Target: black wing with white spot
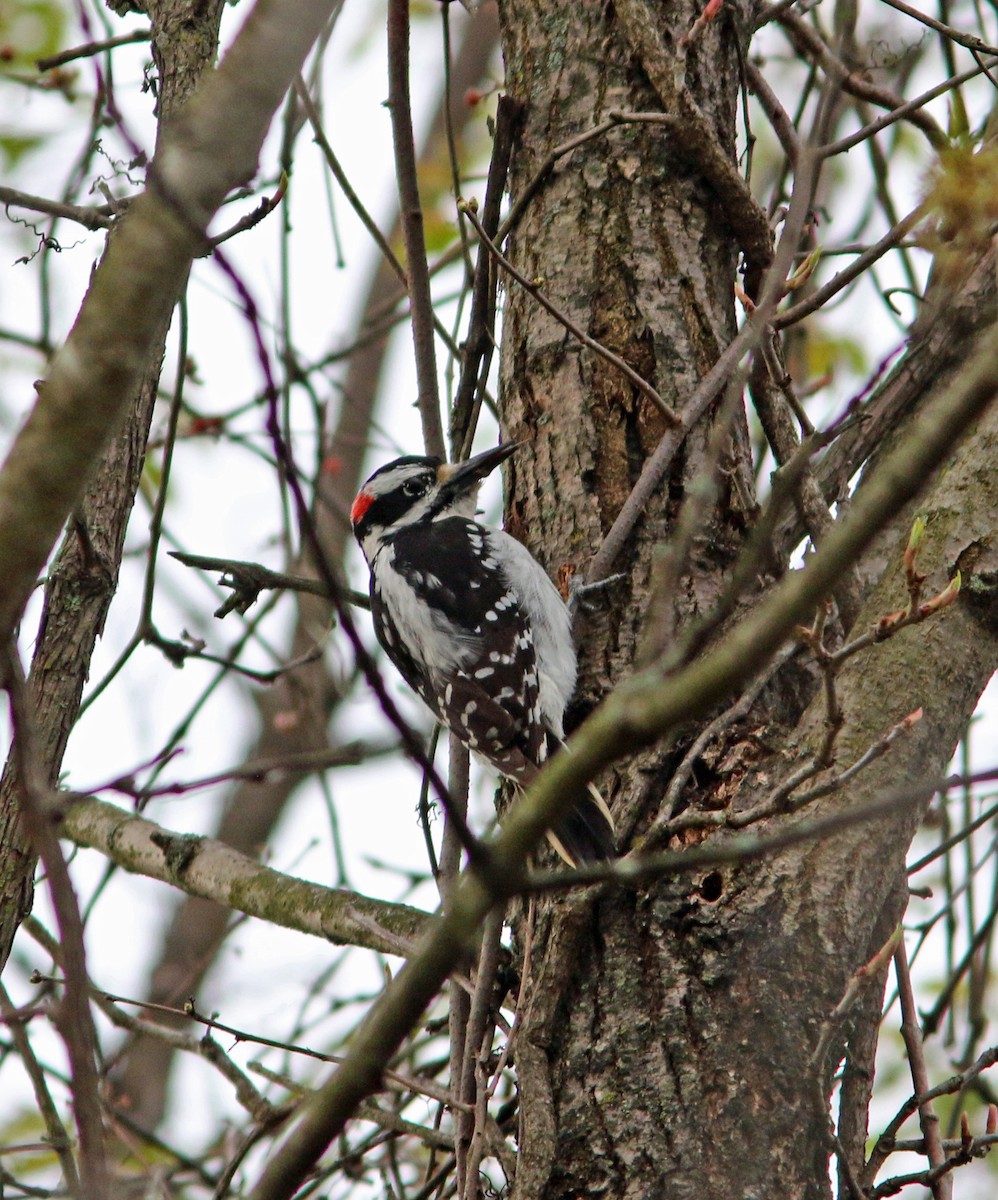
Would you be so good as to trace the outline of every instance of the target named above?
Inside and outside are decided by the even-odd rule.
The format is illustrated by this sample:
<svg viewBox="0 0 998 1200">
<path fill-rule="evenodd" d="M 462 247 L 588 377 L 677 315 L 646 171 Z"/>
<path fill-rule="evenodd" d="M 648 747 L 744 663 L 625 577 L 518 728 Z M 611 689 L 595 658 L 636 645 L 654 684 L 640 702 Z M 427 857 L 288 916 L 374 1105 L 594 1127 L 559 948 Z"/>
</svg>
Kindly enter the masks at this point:
<svg viewBox="0 0 998 1200">
<path fill-rule="evenodd" d="M 546 754 L 547 731 L 540 708 L 538 671 L 532 630 L 527 615 L 521 609 L 498 560 L 491 556 L 487 529 L 466 518 L 454 517 L 402 527 L 385 545 L 390 570 L 380 570 L 376 559 L 372 572 L 372 609 L 379 640 L 406 680 L 455 735 L 504 774 L 525 783 Z"/>
</svg>

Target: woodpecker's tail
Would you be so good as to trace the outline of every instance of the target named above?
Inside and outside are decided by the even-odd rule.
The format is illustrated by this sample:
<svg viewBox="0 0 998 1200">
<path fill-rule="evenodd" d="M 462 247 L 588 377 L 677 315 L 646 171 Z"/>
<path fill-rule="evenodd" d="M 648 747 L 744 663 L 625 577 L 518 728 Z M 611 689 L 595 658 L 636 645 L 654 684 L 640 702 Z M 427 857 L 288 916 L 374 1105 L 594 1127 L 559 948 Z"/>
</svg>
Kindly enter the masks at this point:
<svg viewBox="0 0 998 1200">
<path fill-rule="evenodd" d="M 615 857 L 614 826 L 612 816 L 606 803 L 594 785 L 590 784 L 586 793 L 572 811 L 555 829 L 548 832 L 548 839 L 554 849 L 569 866 L 575 867 L 585 863 L 610 860 Z"/>
</svg>

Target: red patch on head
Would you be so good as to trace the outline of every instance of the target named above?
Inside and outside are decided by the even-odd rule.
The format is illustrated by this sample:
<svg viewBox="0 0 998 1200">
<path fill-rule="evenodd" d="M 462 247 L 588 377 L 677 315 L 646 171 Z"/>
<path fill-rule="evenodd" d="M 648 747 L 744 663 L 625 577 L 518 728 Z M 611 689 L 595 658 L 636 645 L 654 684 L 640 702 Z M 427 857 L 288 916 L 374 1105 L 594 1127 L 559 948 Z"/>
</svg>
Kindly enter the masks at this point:
<svg viewBox="0 0 998 1200">
<path fill-rule="evenodd" d="M 365 491 L 361 491 L 354 500 L 350 514 L 352 523 L 355 525 L 360 522 L 373 502 L 374 497 Z"/>
</svg>

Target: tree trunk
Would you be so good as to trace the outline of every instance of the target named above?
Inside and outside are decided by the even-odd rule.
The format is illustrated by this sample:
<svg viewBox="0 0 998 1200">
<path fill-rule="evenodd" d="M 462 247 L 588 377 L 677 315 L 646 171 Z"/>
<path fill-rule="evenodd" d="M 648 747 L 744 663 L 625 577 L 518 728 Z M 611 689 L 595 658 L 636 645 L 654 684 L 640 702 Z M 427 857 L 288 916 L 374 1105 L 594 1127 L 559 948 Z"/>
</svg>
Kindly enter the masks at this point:
<svg viewBox="0 0 998 1200">
<path fill-rule="evenodd" d="M 918 813 L 908 805 L 898 814 L 754 864 L 540 904 L 516 1050 L 522 1112 L 516 1197 L 827 1197 L 830 1081 L 843 1047 L 812 1064 L 820 1032 L 851 977 L 889 938 L 907 902 L 902 864 Z M 512 242 L 515 263 L 572 320 L 627 361 L 678 411 L 734 334 L 735 260 L 753 216 L 732 212 L 716 153 L 733 164 L 743 9 L 727 5 L 686 49 L 681 41 L 700 12 L 692 5 L 507 2 L 502 7 L 508 89 L 527 109 L 511 188 L 514 203 L 552 150 L 618 112 L 703 114 L 701 154 L 690 154 L 689 130 L 662 123 L 622 124 L 564 156 L 531 202 Z M 506 524 L 560 577 L 584 571 L 668 424 L 615 367 L 588 353 L 514 283 L 505 308 L 501 403 L 506 436 L 533 440 L 513 462 Z M 998 658 L 994 611 L 961 606 L 938 623 L 917 627 L 853 659 L 837 683 L 847 722 L 837 744 L 837 764 L 847 767 L 918 706 L 925 711 L 919 726 L 849 787 L 806 809 L 807 817 L 870 800 L 888 787 L 940 775 Z M 580 708 L 590 708 L 635 667 L 659 547 L 667 543 L 689 486 L 714 474 L 708 452 L 713 413 L 690 434 L 615 565 L 627 575 L 597 611 L 579 610 Z M 684 804 L 745 810 L 767 796 L 818 749 L 826 710 L 805 673 L 783 670 L 748 720 L 722 730 L 705 765 Z M 652 610 L 658 644 L 717 604 L 757 507 L 744 415 L 734 421 L 713 506 L 705 512 L 674 593 Z M 928 498 L 929 530 L 920 562 L 937 590 L 974 548 L 990 546 L 998 505 L 993 469 L 996 422 L 992 414 Z M 659 813 L 668 779 L 687 740 L 633 759 L 601 783 L 631 837 L 642 835 Z M 858 630 L 906 602 L 900 559 L 908 528 L 893 531 L 893 559 L 865 603 Z M 994 567 L 977 560 L 972 570 L 983 580 Z M 776 817 L 781 828 L 801 817 Z"/>
<path fill-rule="evenodd" d="M 57 780 L 71 730 L 75 724 L 96 641 L 102 635 L 109 606 L 116 592 L 125 535 L 142 472 L 170 321 L 163 322 L 153 354 L 124 421 L 96 471 L 49 572 L 42 615 L 29 680 L 42 773 L 51 785 Z M 148 5 L 153 34 L 153 50 L 159 76 L 158 111 L 160 126 L 193 92 L 200 76 L 215 62 L 222 0 L 193 4 L 186 0 L 162 0 Z M 0 785 L 0 846 L 5 847 L 0 875 L 0 970 L 6 961 L 18 927 L 31 910 L 36 856 L 20 828 L 14 767 L 10 759 Z"/>
</svg>

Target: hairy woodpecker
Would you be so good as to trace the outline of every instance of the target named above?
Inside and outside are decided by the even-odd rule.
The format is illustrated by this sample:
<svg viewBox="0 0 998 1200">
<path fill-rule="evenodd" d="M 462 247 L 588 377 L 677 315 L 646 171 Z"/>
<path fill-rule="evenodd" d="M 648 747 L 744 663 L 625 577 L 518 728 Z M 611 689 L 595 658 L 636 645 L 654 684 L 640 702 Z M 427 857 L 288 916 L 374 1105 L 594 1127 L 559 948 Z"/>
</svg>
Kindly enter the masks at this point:
<svg viewBox="0 0 998 1200">
<path fill-rule="evenodd" d="M 377 638 L 402 675 L 452 734 L 506 777 L 525 788 L 563 737 L 564 712 L 575 688 L 577 666 L 569 610 L 542 567 L 522 544 L 506 533 L 472 520 L 479 482 L 515 451 L 519 443 L 506 443 L 456 466 L 428 457 L 402 457 L 378 469 L 362 487 L 351 508 L 352 527 L 369 565 L 371 604 Z M 555 849 L 570 864 L 613 856 L 613 820 L 600 794 L 590 787 L 567 819 L 547 835 Z"/>
</svg>

